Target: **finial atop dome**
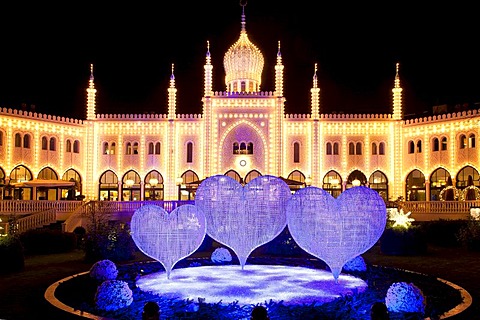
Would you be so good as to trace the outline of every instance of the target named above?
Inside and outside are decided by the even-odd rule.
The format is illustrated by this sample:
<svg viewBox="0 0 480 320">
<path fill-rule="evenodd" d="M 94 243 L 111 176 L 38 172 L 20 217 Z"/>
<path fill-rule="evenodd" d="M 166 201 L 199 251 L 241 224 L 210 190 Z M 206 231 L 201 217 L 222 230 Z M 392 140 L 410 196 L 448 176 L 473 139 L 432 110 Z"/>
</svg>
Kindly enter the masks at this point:
<svg viewBox="0 0 480 320">
<path fill-rule="evenodd" d="M 261 78 L 261 74 L 263 70 L 264 60 L 262 53 L 248 38 L 245 26 L 245 12 L 246 0 L 241 0 L 240 4 L 242 8 L 241 30 L 239 39 L 229 48 L 224 57 L 224 67 L 226 76 L 225 79 L 227 91 L 232 92 L 256 92 L 260 91 Z"/>
<path fill-rule="evenodd" d="M 242 5 L 241 27 L 242 25 L 241 30 L 243 32 L 247 31 L 246 30 L 245 25 L 246 25 L 245 12 L 245 6 L 247 5 L 247 1 L 245 0 L 240 0 L 240 5 L 241 7 Z"/>
</svg>

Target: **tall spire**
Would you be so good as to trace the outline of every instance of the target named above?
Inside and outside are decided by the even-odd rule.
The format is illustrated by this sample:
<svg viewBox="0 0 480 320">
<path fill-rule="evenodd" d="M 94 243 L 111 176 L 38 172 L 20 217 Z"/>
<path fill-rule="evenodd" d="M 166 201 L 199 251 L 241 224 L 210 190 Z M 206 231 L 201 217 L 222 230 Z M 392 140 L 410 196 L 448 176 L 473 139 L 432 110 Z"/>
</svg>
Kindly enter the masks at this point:
<svg viewBox="0 0 480 320">
<path fill-rule="evenodd" d="M 90 72 L 89 87 L 86 89 L 87 93 L 87 120 L 94 120 L 96 111 L 95 112 L 96 98 L 95 100 L 96 90 L 94 84 L 93 68 L 93 64 L 91 64 L 90 67 Z"/>
<path fill-rule="evenodd" d="M 280 41 L 278 41 L 278 42 L 277 63 L 275 67 L 275 92 L 276 96 L 283 96 L 283 73 L 284 67 L 282 63 L 282 57 L 280 49 Z"/>
<path fill-rule="evenodd" d="M 176 94 L 177 90 L 175 86 L 174 66 L 173 62 L 171 68 L 172 72 L 170 78 L 170 86 L 168 89 L 168 119 L 171 120 L 175 119 L 176 109 Z"/>
<path fill-rule="evenodd" d="M 402 119 L 402 94 L 401 94 L 403 90 L 400 86 L 399 68 L 399 64 L 397 61 L 396 66 L 396 73 L 394 83 L 394 88 L 392 89 L 393 95 L 393 119 L 398 120 Z"/>
<path fill-rule="evenodd" d="M 311 108 L 312 118 L 314 119 L 318 119 L 319 117 L 319 96 L 320 88 L 318 88 L 317 69 L 317 63 L 315 63 L 314 67 L 313 86 L 311 89 Z"/>
<path fill-rule="evenodd" d="M 244 1 L 240 1 L 240 5 L 242 6 L 241 25 L 241 33 L 245 33 L 246 31 L 246 26 L 245 9 L 246 4 L 247 6 L 247 2 L 246 0 Z"/>
<path fill-rule="evenodd" d="M 207 45 L 206 62 L 204 66 L 204 96 L 211 96 L 212 94 L 212 90 L 213 74 L 212 69 L 213 71 L 213 65 L 212 67 L 211 61 L 210 46 L 209 41 L 207 41 Z"/>
</svg>

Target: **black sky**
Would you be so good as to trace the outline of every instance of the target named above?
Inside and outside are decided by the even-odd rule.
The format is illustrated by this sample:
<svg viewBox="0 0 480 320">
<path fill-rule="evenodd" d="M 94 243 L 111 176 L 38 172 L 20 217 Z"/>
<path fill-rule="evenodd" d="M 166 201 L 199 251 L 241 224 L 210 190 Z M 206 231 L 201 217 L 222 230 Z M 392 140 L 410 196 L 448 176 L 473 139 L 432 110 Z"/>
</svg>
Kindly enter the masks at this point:
<svg viewBox="0 0 480 320">
<path fill-rule="evenodd" d="M 22 103 L 36 106 L 36 111 L 81 119 L 85 117 L 86 90 L 91 62 L 94 66 L 98 113 L 167 113 L 167 92 L 172 62 L 175 66 L 178 113 L 200 113 L 202 109 L 203 73 L 207 40 L 209 41 L 214 69 L 214 91 L 224 91 L 223 55 L 239 36 L 241 8 L 238 0 L 212 0 L 192 3 L 184 1 L 145 3 L 141 1 L 109 4 L 81 2 L 64 5 L 41 3 L 27 5 L 23 2 L 4 5 L 0 9 L 0 107 L 21 108 Z M 262 91 L 274 91 L 274 67 L 278 41 L 280 41 L 285 73 L 286 113 L 307 113 L 310 109 L 310 91 L 315 62 L 317 63 L 322 112 L 391 113 L 395 64 L 399 62 L 405 114 L 421 113 L 441 104 L 475 103 L 480 101 L 480 57 L 478 48 L 479 30 L 475 8 L 458 3 L 410 5 L 404 3 L 375 5 L 362 2 L 351 4 L 343 2 L 305 1 L 249 0 L 245 9 L 249 38 L 263 52 L 265 60 L 262 82 Z"/>
</svg>

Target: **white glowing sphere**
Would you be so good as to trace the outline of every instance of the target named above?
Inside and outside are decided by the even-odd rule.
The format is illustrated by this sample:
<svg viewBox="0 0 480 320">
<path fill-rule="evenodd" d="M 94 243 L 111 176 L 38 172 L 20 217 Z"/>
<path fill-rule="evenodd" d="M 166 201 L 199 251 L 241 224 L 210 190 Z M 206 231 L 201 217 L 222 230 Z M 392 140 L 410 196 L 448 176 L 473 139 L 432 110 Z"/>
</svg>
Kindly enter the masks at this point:
<svg viewBox="0 0 480 320">
<path fill-rule="evenodd" d="M 237 256 L 243 269 L 249 255 L 254 249 L 272 240 L 282 232 L 286 225 L 286 204 L 291 195 L 288 185 L 278 177 L 266 175 L 255 178 L 243 187 L 233 178 L 222 175 L 215 175 L 204 180 L 198 187 L 195 198 L 195 204 L 205 213 L 207 224 L 207 234 L 215 240 L 231 248 Z"/>
<path fill-rule="evenodd" d="M 387 215 L 385 202 L 375 190 L 362 186 L 358 186 L 346 190 L 336 199 L 323 189 L 315 187 L 309 187 L 301 189 L 294 194 L 287 203 L 287 222 L 290 233 L 298 245 L 306 251 L 324 261 L 330 268 L 335 279 L 337 279 L 345 263 L 368 250 L 376 243 L 382 234 L 386 225 Z"/>
<path fill-rule="evenodd" d="M 166 212 L 163 208 L 155 205 L 145 205 L 136 210 L 133 215 L 131 221 L 131 235 L 138 248 L 146 255 L 160 262 L 164 267 L 168 278 L 170 278 L 170 273 L 176 263 L 182 259 L 190 255 L 198 249 L 202 243 L 206 234 L 206 221 L 204 213 L 195 206 L 187 204 L 178 207 L 170 213 Z"/>
</svg>

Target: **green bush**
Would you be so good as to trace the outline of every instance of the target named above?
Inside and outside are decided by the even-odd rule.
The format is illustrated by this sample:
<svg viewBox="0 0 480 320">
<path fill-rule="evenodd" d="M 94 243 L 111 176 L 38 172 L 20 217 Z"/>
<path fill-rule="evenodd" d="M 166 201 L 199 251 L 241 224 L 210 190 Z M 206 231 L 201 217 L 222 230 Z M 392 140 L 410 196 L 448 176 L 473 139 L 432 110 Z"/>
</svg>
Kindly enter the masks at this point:
<svg viewBox="0 0 480 320">
<path fill-rule="evenodd" d="M 0 236 L 0 256 L 2 260 L 0 264 L 0 273 L 6 273 L 20 271 L 24 269 L 25 264 L 24 259 L 23 248 L 22 244 L 18 238 L 8 235 L 10 236 Z"/>
<path fill-rule="evenodd" d="M 385 229 L 380 239 L 380 249 L 383 254 L 392 255 L 419 255 L 427 253 L 427 242 L 425 234 L 421 228 L 417 226 L 412 226 L 408 228 L 398 227 L 389 227 Z"/>
<path fill-rule="evenodd" d="M 76 235 L 73 233 L 62 232 L 61 230 L 41 229 L 33 229 L 20 234 L 20 239 L 25 249 L 25 254 L 29 255 L 34 254 L 46 254 L 68 252 L 72 250 L 76 247 Z"/>
<path fill-rule="evenodd" d="M 116 262 L 127 261 L 133 259 L 137 248 L 130 234 L 129 225 L 118 222 L 111 222 L 98 228 L 94 231 L 87 232 L 85 236 L 85 243 L 84 247 L 85 253 L 85 262 L 94 262 L 106 259 Z"/>
<path fill-rule="evenodd" d="M 466 220 L 451 220 L 439 219 L 441 220 L 436 220 L 421 222 L 419 226 L 423 229 L 426 235 L 428 243 L 434 245 L 444 247 L 456 247 L 461 246 L 457 234 L 461 228 L 466 225 Z"/>
<path fill-rule="evenodd" d="M 464 246 L 469 250 L 474 251 L 480 251 L 480 220 L 469 219 L 466 223 L 457 233 L 456 235 L 460 243 Z"/>
</svg>

